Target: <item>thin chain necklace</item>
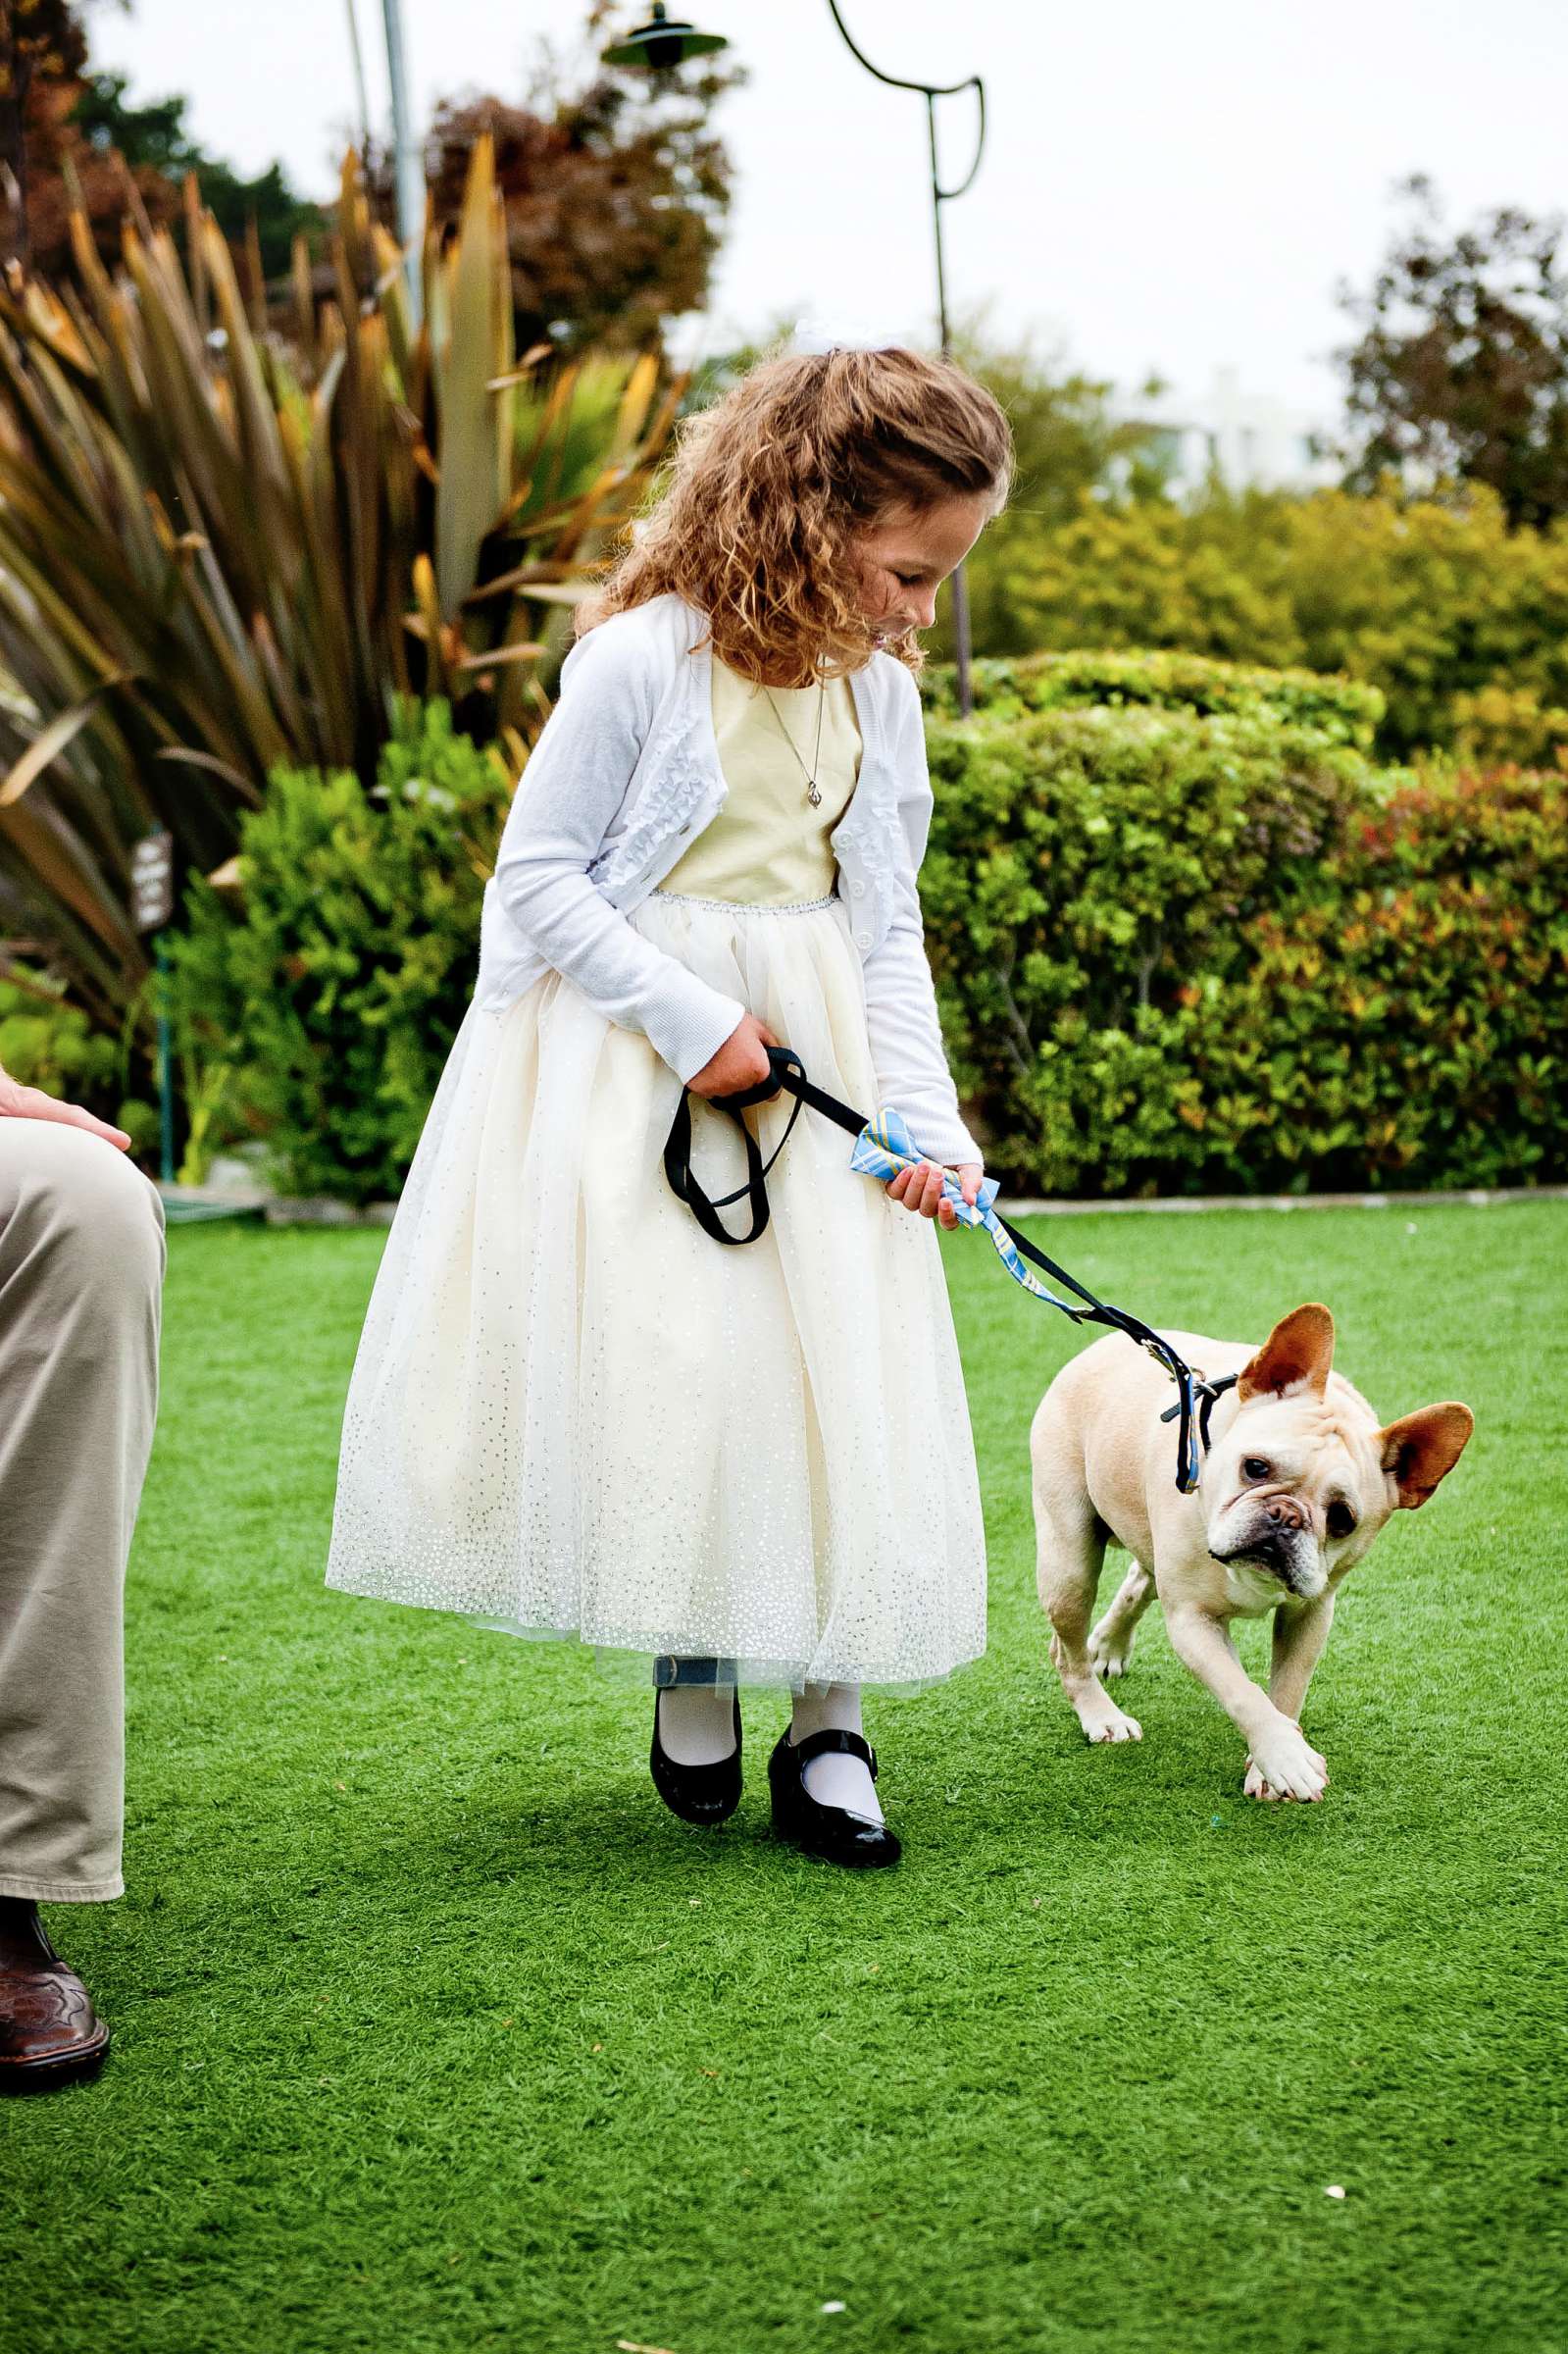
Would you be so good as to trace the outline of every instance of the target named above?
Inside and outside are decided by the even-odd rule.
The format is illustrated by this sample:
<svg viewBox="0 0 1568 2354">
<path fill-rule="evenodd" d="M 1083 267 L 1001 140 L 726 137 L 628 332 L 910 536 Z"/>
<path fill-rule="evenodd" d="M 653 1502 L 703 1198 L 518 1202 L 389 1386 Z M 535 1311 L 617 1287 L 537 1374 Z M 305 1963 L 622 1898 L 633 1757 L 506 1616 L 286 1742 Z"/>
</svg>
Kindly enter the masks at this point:
<svg viewBox="0 0 1568 2354">
<path fill-rule="evenodd" d="M 823 797 L 817 784 L 816 777 L 820 756 L 826 683 L 819 681 L 819 705 L 816 738 L 811 765 L 808 769 L 784 724 L 771 691 L 764 684 L 763 691 L 769 701 L 779 726 L 807 780 L 807 796 L 812 805 L 819 805 Z"/>
</svg>

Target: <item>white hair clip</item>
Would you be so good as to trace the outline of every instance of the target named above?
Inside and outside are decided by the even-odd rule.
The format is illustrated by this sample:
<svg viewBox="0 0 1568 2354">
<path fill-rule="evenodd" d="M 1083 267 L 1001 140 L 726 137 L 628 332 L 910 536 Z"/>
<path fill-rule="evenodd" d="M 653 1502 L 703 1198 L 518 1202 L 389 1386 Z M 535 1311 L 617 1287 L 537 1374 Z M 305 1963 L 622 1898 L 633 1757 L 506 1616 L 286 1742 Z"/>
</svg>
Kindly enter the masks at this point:
<svg viewBox="0 0 1568 2354">
<path fill-rule="evenodd" d="M 884 332 L 872 321 L 860 317 L 852 323 L 847 320 L 835 320 L 819 315 L 809 315 L 796 320 L 791 331 L 791 347 L 796 354 L 826 354 L 849 348 L 865 349 L 906 345 L 912 340 L 905 331 L 889 327 Z"/>
</svg>

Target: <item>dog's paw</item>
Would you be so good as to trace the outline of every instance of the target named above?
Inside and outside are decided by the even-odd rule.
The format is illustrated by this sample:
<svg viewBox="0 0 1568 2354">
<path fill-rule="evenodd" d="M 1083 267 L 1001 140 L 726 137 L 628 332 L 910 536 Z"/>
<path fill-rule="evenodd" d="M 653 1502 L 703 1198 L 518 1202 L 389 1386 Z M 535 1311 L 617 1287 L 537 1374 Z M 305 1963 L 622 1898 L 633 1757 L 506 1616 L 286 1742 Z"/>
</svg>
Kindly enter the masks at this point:
<svg viewBox="0 0 1568 2354">
<path fill-rule="evenodd" d="M 1268 1804 L 1283 1801 L 1313 1802 L 1320 1800 L 1330 1781 L 1326 1761 L 1306 1740 L 1297 1727 L 1288 1724 L 1270 1733 L 1248 1760 L 1243 1789 L 1246 1796 Z"/>
<path fill-rule="evenodd" d="M 1088 1657 L 1095 1671 L 1103 1679 L 1118 1678 L 1127 1672 L 1133 1650 L 1133 1631 L 1113 1628 L 1108 1620 L 1092 1629 L 1088 1642 Z"/>
<path fill-rule="evenodd" d="M 1141 1726 L 1137 1720 L 1122 1711 L 1100 1690 L 1091 1698 L 1076 1704 L 1080 1722 L 1087 1739 L 1091 1743 L 1120 1743 L 1141 1740 Z"/>
</svg>

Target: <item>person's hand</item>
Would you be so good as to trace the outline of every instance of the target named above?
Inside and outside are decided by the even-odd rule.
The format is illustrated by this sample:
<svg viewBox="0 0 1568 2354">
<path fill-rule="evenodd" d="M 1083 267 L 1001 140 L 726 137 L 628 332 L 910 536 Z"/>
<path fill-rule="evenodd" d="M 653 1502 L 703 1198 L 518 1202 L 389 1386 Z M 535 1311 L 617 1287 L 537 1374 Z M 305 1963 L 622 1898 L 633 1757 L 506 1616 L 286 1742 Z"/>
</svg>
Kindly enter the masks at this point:
<svg viewBox="0 0 1568 2354">
<path fill-rule="evenodd" d="M 944 1169 L 924 1159 L 918 1165 L 901 1171 L 886 1183 L 886 1192 L 906 1207 L 928 1217 L 936 1216 L 944 1229 L 951 1230 L 959 1224 L 956 1209 L 942 1196 Z M 974 1206 L 984 1175 L 983 1163 L 962 1164 L 952 1171 L 959 1179 L 962 1197 L 967 1204 Z"/>
<path fill-rule="evenodd" d="M 771 1075 L 766 1049 L 781 1043 L 761 1021 L 747 1012 L 710 1061 L 685 1083 L 693 1093 L 707 1099 L 738 1092 L 763 1082 Z M 781 1092 L 776 1086 L 771 1097 L 763 1100 L 770 1100 Z"/>
<path fill-rule="evenodd" d="M 20 1083 L 0 1068 L 0 1118 L 27 1118 L 51 1121 L 80 1128 L 124 1151 L 128 1150 L 131 1140 L 127 1133 L 102 1121 L 84 1107 L 51 1097 L 39 1089 Z"/>
</svg>

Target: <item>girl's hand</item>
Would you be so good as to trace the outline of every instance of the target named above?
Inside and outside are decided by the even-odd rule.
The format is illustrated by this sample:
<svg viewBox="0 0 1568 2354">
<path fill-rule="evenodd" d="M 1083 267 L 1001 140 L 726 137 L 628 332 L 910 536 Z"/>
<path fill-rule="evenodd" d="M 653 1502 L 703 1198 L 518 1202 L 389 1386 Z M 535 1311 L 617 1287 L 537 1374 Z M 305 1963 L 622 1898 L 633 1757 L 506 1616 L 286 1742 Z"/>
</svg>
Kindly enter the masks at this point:
<svg viewBox="0 0 1568 2354">
<path fill-rule="evenodd" d="M 901 1171 L 887 1183 L 885 1191 L 911 1210 L 928 1217 L 936 1216 L 944 1229 L 951 1230 L 959 1224 L 955 1208 L 942 1196 L 943 1170 L 936 1164 L 924 1160 L 915 1167 Z M 952 1172 L 959 1178 L 962 1197 L 967 1204 L 974 1206 L 984 1175 L 983 1164 L 962 1164 Z"/>
<path fill-rule="evenodd" d="M 738 1092 L 763 1082 L 771 1074 L 766 1049 L 781 1043 L 766 1025 L 747 1012 L 710 1061 L 685 1083 L 692 1092 L 706 1099 Z M 775 1087 L 774 1098 L 782 1091 Z"/>
</svg>

